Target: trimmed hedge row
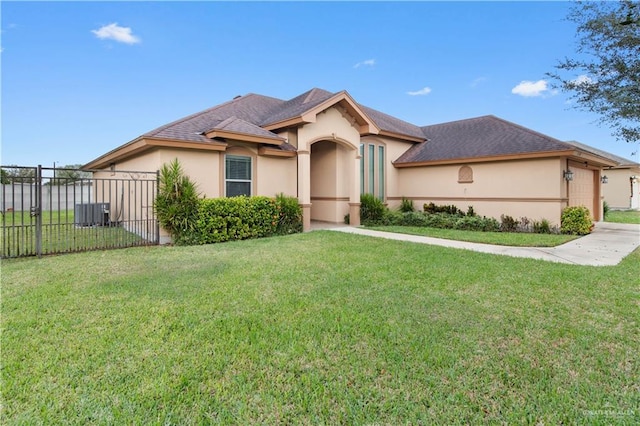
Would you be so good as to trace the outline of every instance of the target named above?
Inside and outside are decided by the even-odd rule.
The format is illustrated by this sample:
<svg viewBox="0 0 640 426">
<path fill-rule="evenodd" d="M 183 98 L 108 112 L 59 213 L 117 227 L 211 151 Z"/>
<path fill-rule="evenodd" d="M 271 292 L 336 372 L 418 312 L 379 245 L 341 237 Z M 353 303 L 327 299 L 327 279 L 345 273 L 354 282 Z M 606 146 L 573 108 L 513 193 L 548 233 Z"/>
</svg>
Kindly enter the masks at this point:
<svg viewBox="0 0 640 426">
<path fill-rule="evenodd" d="M 302 211 L 296 198 L 279 195 L 275 198 L 260 196 L 249 197 L 243 196 L 227 198 L 205 199 L 199 199 L 193 217 L 193 222 L 187 227 L 181 229 L 172 236 L 175 244 L 182 245 L 206 244 L 295 233 L 302 231 Z"/>
<path fill-rule="evenodd" d="M 562 211 L 561 227 L 553 226 L 545 219 L 538 221 L 523 217 L 518 220 L 508 215 L 501 215 L 501 222 L 494 218 L 477 215 L 471 205 L 466 213 L 454 206 L 438 206 L 433 203 L 424 204 L 424 212 L 413 211 L 410 204 L 404 200 L 399 209 L 394 211 L 385 207 L 380 200 L 370 195 L 362 195 L 361 200 L 361 220 L 363 225 L 368 226 L 384 225 L 405 226 L 415 226 L 488 232 L 522 232 L 545 233 L 559 233 L 584 235 L 589 233 L 593 226 L 587 207 L 567 207 Z"/>
</svg>

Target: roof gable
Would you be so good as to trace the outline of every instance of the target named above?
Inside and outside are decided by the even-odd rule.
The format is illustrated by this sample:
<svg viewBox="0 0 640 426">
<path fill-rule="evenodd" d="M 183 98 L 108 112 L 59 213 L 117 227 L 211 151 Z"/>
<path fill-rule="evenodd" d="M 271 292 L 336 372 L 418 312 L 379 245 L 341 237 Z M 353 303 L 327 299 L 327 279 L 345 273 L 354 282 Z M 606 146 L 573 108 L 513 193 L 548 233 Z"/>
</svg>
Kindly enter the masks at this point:
<svg viewBox="0 0 640 426">
<path fill-rule="evenodd" d="M 275 113 L 264 120 L 261 126 L 268 130 L 273 130 L 302 124 L 315 122 L 318 114 L 332 107 L 339 106 L 345 112 L 353 118 L 361 134 L 378 134 L 380 129 L 377 125 L 351 97 L 346 91 L 337 92 L 335 94 L 316 88 L 302 94 L 288 101 Z"/>
</svg>

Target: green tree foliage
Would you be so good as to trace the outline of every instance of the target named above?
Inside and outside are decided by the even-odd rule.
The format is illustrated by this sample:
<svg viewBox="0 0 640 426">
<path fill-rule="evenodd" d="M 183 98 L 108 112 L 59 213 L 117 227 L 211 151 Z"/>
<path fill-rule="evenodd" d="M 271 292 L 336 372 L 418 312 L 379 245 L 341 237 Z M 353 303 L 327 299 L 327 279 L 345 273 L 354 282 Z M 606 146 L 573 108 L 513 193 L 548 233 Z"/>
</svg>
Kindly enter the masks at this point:
<svg viewBox="0 0 640 426">
<path fill-rule="evenodd" d="M 15 183 L 16 184 L 28 184 L 35 183 L 36 173 L 35 168 L 27 167 L 19 167 L 14 165 L 10 165 L 2 169 L 2 183 L 5 184 Z"/>
<path fill-rule="evenodd" d="M 571 93 L 576 107 L 599 114 L 601 122 L 612 126 L 614 135 L 620 139 L 630 142 L 640 141 L 640 59 L 640 1 L 623 0 L 614 2 L 590 1 L 576 2 L 567 19 L 577 25 L 577 54 L 575 58 L 566 58 L 556 66 L 557 72 L 548 74 L 562 90 Z"/>
<path fill-rule="evenodd" d="M 52 179 L 51 183 L 54 185 L 65 185 L 84 179 L 90 179 L 92 176 L 91 172 L 80 170 L 81 166 L 80 164 L 74 164 L 70 165 L 66 165 L 61 168 L 55 168 L 55 179 Z"/>
</svg>

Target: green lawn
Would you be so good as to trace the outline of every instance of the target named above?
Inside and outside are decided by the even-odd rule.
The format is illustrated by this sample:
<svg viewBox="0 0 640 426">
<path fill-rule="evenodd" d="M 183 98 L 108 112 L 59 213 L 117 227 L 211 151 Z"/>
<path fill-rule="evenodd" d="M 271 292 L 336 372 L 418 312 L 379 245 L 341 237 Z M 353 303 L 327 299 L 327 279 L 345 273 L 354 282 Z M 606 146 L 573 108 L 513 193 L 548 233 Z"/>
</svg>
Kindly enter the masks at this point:
<svg viewBox="0 0 640 426">
<path fill-rule="evenodd" d="M 639 304 L 640 250 L 615 267 L 584 267 L 493 255 L 324 231 L 289 236 L 194 247 L 159 246 L 2 261 L 2 424 L 477 424 L 634 424 L 640 421 Z"/>
<path fill-rule="evenodd" d="M 67 211 L 42 211 L 42 248 L 43 254 L 62 253 L 95 249 L 117 247 L 123 247 L 149 244 L 145 239 L 133 232 L 129 232 L 121 226 L 92 226 L 80 227 L 74 225 L 74 213 L 71 209 Z M 36 219 L 30 216 L 29 212 L 4 212 L 0 224 L 0 257 L 14 257 L 36 254 L 35 242 L 36 238 Z M 133 229 L 142 230 L 152 221 L 131 221 L 127 224 Z"/>
<path fill-rule="evenodd" d="M 609 211 L 606 216 L 605 220 L 606 222 L 625 223 L 636 224 L 640 224 L 640 211 Z"/>
<path fill-rule="evenodd" d="M 563 244 L 579 237 L 576 236 L 557 234 L 514 233 L 502 232 L 486 232 L 445 229 L 426 227 L 398 226 L 377 226 L 368 228 L 381 231 L 407 234 L 439 238 L 497 245 L 525 247 L 552 247 Z"/>
</svg>

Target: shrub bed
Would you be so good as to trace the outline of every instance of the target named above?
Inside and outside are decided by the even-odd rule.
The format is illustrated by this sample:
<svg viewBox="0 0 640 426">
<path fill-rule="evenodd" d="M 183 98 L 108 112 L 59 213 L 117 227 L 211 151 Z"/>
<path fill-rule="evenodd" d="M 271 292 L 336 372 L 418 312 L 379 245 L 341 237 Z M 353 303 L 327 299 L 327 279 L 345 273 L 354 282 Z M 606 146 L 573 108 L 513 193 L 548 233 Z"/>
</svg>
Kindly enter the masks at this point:
<svg viewBox="0 0 640 426">
<path fill-rule="evenodd" d="M 184 173 L 177 159 L 163 166 L 160 172 L 160 187 L 159 194 L 155 201 L 155 207 L 161 226 L 169 232 L 176 245 L 205 244 L 302 232 L 302 211 L 297 199 L 280 194 L 274 198 L 262 196 L 207 199 L 199 198 L 195 185 Z"/>
</svg>

